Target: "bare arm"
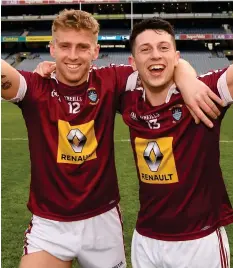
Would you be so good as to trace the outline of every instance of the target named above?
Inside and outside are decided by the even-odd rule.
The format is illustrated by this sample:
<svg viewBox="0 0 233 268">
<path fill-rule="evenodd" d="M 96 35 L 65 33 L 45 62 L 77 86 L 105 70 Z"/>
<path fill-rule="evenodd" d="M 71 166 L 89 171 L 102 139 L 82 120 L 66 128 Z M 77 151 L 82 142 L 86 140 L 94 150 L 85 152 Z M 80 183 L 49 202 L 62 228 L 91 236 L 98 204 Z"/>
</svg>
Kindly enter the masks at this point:
<svg viewBox="0 0 233 268">
<path fill-rule="evenodd" d="M 233 98 L 233 64 L 231 65 L 230 65 L 226 72 L 226 77 L 228 88 L 232 98 Z"/>
<path fill-rule="evenodd" d="M 187 76 L 195 78 L 197 77 L 197 73 L 195 69 L 192 67 L 190 63 L 183 59 L 179 59 L 179 62 L 176 68 L 175 69 L 175 77 L 174 75 L 175 82 L 182 83 L 182 79 L 179 78 L 183 76 L 185 75 L 189 75 Z M 178 83 L 177 85 L 179 86 Z"/>
<path fill-rule="evenodd" d="M 224 102 L 207 86 L 201 81 L 196 78 L 197 75 L 195 70 L 193 68 L 186 60 L 180 59 L 178 65 L 175 70 L 174 79 L 176 84 L 181 91 L 183 97 L 186 104 L 195 120 L 196 124 L 200 122 L 200 120 L 204 122 L 208 127 L 213 127 L 213 123 L 208 119 L 207 115 L 214 119 L 221 114 L 215 103 L 217 103 L 222 106 L 224 106 Z"/>
<path fill-rule="evenodd" d="M 19 89 L 20 81 L 20 75 L 17 71 L 17 70 L 13 68 L 13 67 L 3 60 L 1 60 L 1 95 L 3 99 L 9 100 L 15 98 Z"/>
</svg>

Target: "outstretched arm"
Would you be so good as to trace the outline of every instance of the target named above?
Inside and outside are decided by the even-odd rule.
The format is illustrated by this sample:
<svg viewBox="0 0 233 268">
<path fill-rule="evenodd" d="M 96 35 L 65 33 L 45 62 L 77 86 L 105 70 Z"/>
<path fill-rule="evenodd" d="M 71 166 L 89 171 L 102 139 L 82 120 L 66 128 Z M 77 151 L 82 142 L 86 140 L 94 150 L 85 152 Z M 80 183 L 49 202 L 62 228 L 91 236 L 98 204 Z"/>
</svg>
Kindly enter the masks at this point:
<svg viewBox="0 0 233 268">
<path fill-rule="evenodd" d="M 18 92 L 20 84 L 20 75 L 17 70 L 7 63 L 6 61 L 2 60 L 1 61 L 1 95 L 3 99 L 9 100 L 15 98 Z"/>
<path fill-rule="evenodd" d="M 196 124 L 200 122 L 200 120 L 210 127 L 213 127 L 213 123 L 209 119 L 207 116 L 209 116 L 215 120 L 220 114 L 220 112 L 215 104 L 216 103 L 224 107 L 224 102 L 207 86 L 202 82 L 196 78 L 197 75 L 195 70 L 193 68 L 186 60 L 180 59 L 178 65 L 175 70 L 175 74 L 174 79 L 176 84 L 180 90 L 186 104 L 195 120 Z"/>
</svg>

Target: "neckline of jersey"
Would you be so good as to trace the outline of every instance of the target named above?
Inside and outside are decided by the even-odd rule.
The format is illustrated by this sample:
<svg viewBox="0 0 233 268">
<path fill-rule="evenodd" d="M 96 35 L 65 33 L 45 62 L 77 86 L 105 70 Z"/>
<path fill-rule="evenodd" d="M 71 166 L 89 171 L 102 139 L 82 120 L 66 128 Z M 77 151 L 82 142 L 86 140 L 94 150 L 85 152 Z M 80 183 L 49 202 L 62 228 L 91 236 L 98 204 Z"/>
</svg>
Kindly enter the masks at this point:
<svg viewBox="0 0 233 268">
<path fill-rule="evenodd" d="M 64 93 L 68 93 L 68 92 L 72 93 L 83 91 L 84 89 L 87 90 L 88 88 L 88 81 L 84 81 L 82 84 L 75 86 L 70 86 L 66 84 L 63 83 L 57 79 L 55 73 L 52 73 L 51 75 L 51 79 L 55 80 L 59 88 L 63 93 L 64 90 Z"/>
<path fill-rule="evenodd" d="M 174 82 L 169 89 L 165 100 L 165 103 L 168 103 L 170 100 L 173 94 L 175 94 L 175 95 L 180 93 L 177 89 L 176 85 Z M 146 100 L 146 95 L 145 95 L 146 93 L 144 88 L 143 87 L 142 97 L 145 102 Z"/>
</svg>

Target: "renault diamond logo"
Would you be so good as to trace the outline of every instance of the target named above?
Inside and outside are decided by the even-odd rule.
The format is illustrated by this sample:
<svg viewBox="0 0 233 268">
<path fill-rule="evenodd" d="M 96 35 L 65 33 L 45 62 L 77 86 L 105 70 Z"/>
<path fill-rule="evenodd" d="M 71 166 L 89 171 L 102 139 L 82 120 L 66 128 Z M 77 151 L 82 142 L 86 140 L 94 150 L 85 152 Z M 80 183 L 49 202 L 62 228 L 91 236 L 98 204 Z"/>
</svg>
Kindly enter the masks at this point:
<svg viewBox="0 0 233 268">
<path fill-rule="evenodd" d="M 157 143 L 153 141 L 151 142 L 149 142 L 145 150 L 143 155 L 145 160 L 149 167 L 151 171 L 155 172 L 158 171 L 160 165 L 163 158 L 163 154 L 161 152 Z"/>
<path fill-rule="evenodd" d="M 67 137 L 68 140 L 73 150 L 77 153 L 81 153 L 83 148 L 85 144 L 87 139 L 86 138 L 82 132 L 78 129 L 74 129 L 70 131 Z"/>
</svg>

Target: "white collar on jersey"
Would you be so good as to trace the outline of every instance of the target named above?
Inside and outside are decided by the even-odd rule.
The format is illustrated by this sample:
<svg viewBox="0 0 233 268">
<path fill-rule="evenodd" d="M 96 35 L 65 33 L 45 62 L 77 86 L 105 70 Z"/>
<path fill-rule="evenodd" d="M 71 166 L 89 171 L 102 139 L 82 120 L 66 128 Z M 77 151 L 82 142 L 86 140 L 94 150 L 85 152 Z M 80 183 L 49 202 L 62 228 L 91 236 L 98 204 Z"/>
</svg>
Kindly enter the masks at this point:
<svg viewBox="0 0 233 268">
<path fill-rule="evenodd" d="M 165 103 L 168 103 L 170 100 L 173 94 L 179 94 L 179 92 L 176 88 L 175 82 L 174 84 L 171 84 L 173 85 L 169 88 L 168 93 L 166 98 Z M 145 93 L 145 89 L 143 89 L 143 96 L 142 96 L 145 102 L 145 96 L 146 98 Z"/>
<path fill-rule="evenodd" d="M 54 71 L 53 73 L 51 73 L 50 77 L 52 78 L 50 79 L 54 79 L 58 84 L 58 81 L 56 77 L 56 73 Z"/>
</svg>

